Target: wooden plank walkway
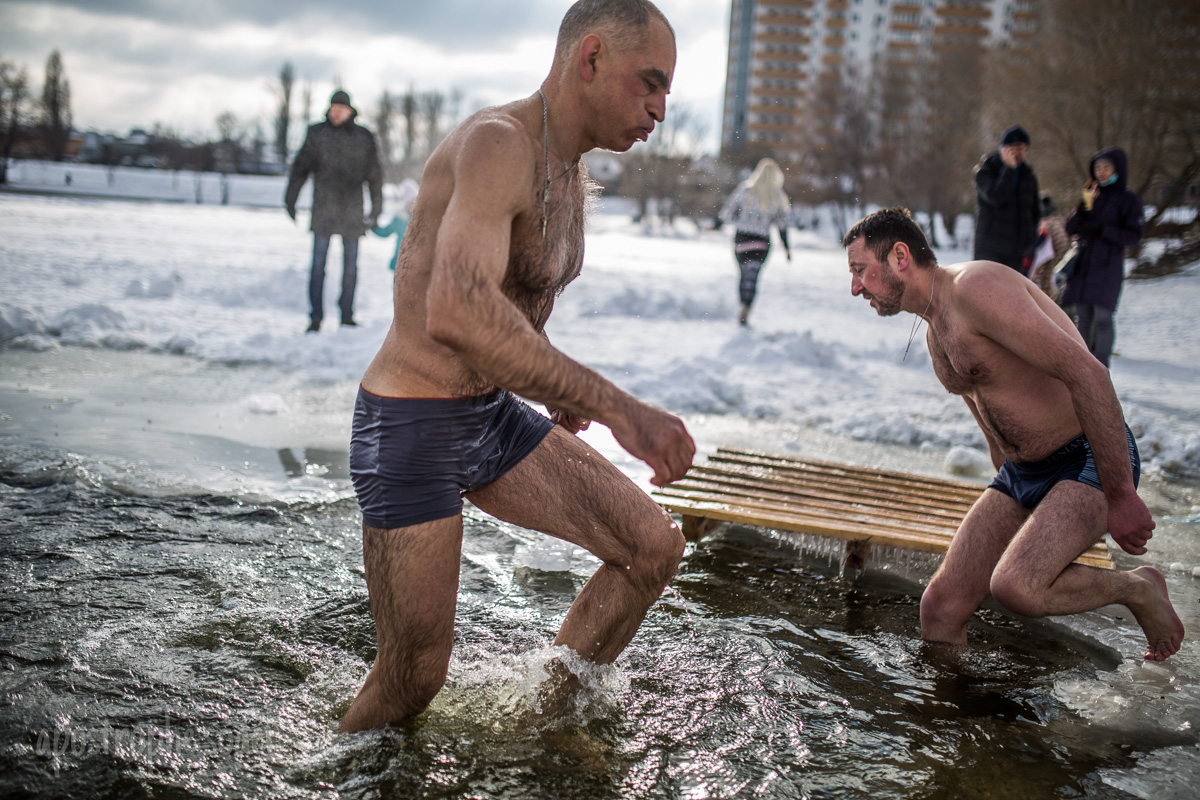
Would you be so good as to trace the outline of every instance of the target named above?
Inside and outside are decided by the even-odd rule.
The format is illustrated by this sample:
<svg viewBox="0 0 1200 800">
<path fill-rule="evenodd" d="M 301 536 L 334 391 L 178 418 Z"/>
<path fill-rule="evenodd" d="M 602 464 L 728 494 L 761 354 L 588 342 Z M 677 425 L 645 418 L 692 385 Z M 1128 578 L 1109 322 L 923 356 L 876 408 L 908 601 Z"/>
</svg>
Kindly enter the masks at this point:
<svg viewBox="0 0 1200 800">
<path fill-rule="evenodd" d="M 981 485 L 905 473 L 721 447 L 702 465 L 694 466 L 684 478 L 652 493 L 663 508 L 681 516 L 684 537 L 695 542 L 723 522 L 849 539 L 847 564 L 860 567 L 874 544 L 943 554 L 966 513 L 984 489 Z M 1104 538 L 1075 561 L 1095 567 L 1114 568 Z"/>
</svg>

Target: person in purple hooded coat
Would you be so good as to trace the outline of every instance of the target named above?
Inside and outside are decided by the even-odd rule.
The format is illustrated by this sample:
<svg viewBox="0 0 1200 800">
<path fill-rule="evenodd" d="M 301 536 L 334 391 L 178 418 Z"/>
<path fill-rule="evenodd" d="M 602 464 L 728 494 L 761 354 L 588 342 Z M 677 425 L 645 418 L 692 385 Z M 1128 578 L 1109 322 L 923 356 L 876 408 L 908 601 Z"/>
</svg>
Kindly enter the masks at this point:
<svg viewBox="0 0 1200 800">
<path fill-rule="evenodd" d="M 1090 163 L 1091 180 L 1084 190 L 1081 202 L 1066 222 L 1067 233 L 1079 237 L 1080 253 L 1061 299 L 1062 304 L 1074 307 L 1077 327 L 1092 353 L 1108 368 L 1115 338 L 1114 316 L 1123 284 L 1125 251 L 1141 241 L 1144 230 L 1142 200 L 1127 185 L 1128 158 L 1123 148 L 1104 148 L 1092 156 Z"/>
</svg>

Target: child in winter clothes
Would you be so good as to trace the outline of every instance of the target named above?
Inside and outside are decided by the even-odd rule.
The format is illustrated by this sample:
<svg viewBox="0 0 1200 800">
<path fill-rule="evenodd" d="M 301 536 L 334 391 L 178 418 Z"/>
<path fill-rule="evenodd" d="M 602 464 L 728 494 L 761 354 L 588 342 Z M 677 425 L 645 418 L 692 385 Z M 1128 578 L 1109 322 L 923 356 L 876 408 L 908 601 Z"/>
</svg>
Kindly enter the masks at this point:
<svg viewBox="0 0 1200 800">
<path fill-rule="evenodd" d="M 387 225 L 377 225 L 372 228 L 372 233 L 382 238 L 397 235 L 395 251 L 387 266 L 394 271 L 403 238 L 419 188 L 417 183 L 412 178 L 406 178 L 400 185 L 399 189 L 400 193 L 399 202 L 401 213 L 395 215 Z"/>
</svg>

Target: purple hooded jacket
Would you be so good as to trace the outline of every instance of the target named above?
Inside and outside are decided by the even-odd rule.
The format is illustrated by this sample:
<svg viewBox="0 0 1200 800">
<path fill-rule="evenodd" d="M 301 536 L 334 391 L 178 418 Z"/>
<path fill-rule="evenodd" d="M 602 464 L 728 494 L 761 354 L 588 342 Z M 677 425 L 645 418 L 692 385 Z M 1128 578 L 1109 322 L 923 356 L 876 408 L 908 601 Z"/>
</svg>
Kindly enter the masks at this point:
<svg viewBox="0 0 1200 800">
<path fill-rule="evenodd" d="M 1143 235 L 1143 204 L 1138 195 L 1127 187 L 1127 156 L 1124 150 L 1114 147 L 1103 149 L 1092 156 L 1089 166 L 1090 175 L 1095 179 L 1095 163 L 1102 158 L 1109 160 L 1115 167 L 1116 179 L 1112 184 L 1101 188 L 1091 211 L 1086 210 L 1082 203 L 1066 221 L 1066 232 L 1079 236 L 1080 255 L 1060 301 L 1065 305 L 1091 305 L 1116 310 L 1124 277 L 1124 261 L 1126 249 L 1139 243 Z"/>
</svg>

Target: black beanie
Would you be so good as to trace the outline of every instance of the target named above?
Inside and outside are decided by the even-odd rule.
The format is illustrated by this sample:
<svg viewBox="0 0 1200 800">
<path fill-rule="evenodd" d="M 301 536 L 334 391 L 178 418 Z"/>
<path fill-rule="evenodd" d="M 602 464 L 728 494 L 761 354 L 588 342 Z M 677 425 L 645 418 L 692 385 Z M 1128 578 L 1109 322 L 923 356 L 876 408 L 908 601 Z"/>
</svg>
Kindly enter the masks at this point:
<svg viewBox="0 0 1200 800">
<path fill-rule="evenodd" d="M 330 105 L 340 104 L 342 105 L 351 106 L 350 99 L 347 93 L 343 90 L 339 90 L 335 91 L 330 100 Z"/>
<path fill-rule="evenodd" d="M 1001 138 L 1000 145 L 1003 146 L 1021 143 L 1030 144 L 1031 140 L 1027 132 L 1020 125 L 1013 125 L 1005 130 Z"/>
</svg>

